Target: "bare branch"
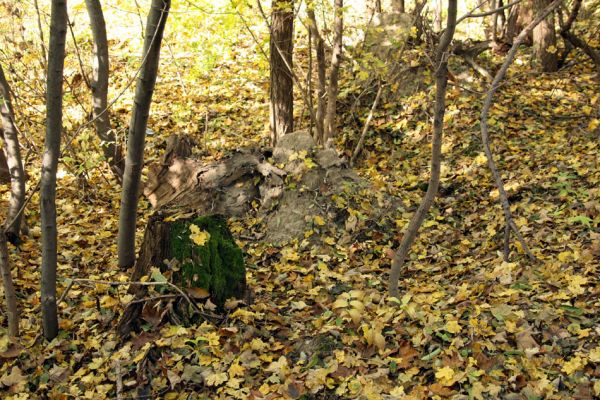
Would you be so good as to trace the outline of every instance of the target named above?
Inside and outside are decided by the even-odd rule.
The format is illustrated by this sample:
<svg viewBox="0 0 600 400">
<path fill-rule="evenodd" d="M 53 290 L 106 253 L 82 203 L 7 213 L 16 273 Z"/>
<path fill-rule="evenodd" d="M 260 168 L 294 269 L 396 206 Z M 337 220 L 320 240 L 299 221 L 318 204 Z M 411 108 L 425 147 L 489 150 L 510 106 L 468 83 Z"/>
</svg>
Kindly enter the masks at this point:
<svg viewBox="0 0 600 400">
<path fill-rule="evenodd" d="M 536 260 L 535 256 L 530 251 L 523 237 L 513 219 L 507 194 L 504 188 L 503 182 L 493 157 L 490 146 L 489 139 L 488 114 L 492 104 L 492 99 L 498 88 L 501 80 L 504 78 L 517 52 L 520 45 L 535 27 L 542 21 L 555 9 L 562 3 L 562 0 L 555 0 L 550 5 L 540 12 L 536 18 L 522 30 L 520 34 L 515 39 L 501 67 L 497 73 L 486 96 L 481 113 L 481 130 L 483 146 L 491 173 L 494 179 L 499 192 L 500 201 L 503 209 L 506 223 L 514 233 L 521 245 L 524 251 L 531 260 Z"/>
</svg>

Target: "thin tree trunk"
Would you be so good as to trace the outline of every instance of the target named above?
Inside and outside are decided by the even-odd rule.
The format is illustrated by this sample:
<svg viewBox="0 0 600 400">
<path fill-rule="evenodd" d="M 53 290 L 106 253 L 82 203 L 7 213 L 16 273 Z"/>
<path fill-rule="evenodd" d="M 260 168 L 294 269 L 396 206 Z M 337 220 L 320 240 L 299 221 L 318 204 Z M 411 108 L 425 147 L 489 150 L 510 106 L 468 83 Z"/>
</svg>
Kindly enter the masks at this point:
<svg viewBox="0 0 600 400">
<path fill-rule="evenodd" d="M 142 67 L 138 79 L 127 144 L 127 155 L 125 167 L 119 219 L 118 250 L 119 265 L 122 269 L 131 267 L 135 261 L 135 240 L 138 197 L 143 165 L 146 129 L 158 70 L 160 55 L 160 48 L 171 1 L 167 0 L 153 0 L 146 24 L 146 32 L 142 62 Z"/>
<path fill-rule="evenodd" d="M 324 124 L 324 145 L 331 148 L 333 140 L 336 135 L 336 108 L 337 104 L 339 72 L 343 48 L 342 40 L 343 38 L 343 0 L 334 0 L 334 37 L 332 55 L 330 69 L 329 84 L 327 88 L 327 105 Z"/>
<path fill-rule="evenodd" d="M 362 150 L 365 138 L 373 116 L 379 102 L 383 87 L 380 81 L 378 84 L 378 89 L 376 95 L 369 113 L 364 125 L 361 135 L 353 153 L 350 160 L 350 167 L 354 166 L 355 161 L 358 156 Z"/>
<path fill-rule="evenodd" d="M 504 188 L 502 179 L 494 161 L 490 146 L 489 139 L 488 114 L 492 104 L 493 97 L 499 86 L 500 82 L 506 74 L 517 52 L 520 45 L 528 36 L 537 25 L 542 21 L 555 9 L 562 3 L 562 0 L 554 0 L 552 3 L 539 13 L 537 17 L 523 29 L 515 39 L 502 65 L 496 74 L 484 101 L 480 121 L 483 147 L 487 158 L 489 167 L 499 192 L 499 197 L 503 210 L 506 224 L 514 233 L 521 245 L 524 251 L 530 259 L 535 260 L 535 256 L 530 251 L 523 237 L 513 219 L 507 194 Z"/>
<path fill-rule="evenodd" d="M 19 318 L 17 300 L 15 289 L 13 283 L 9 261 L 7 245 L 7 238 L 4 232 L 0 229 L 0 275 L 2 276 L 7 310 L 6 312 L 8 321 L 8 328 L 9 336 L 14 338 L 18 337 L 19 331 Z"/>
<path fill-rule="evenodd" d="M 558 59 L 556 49 L 556 37 L 554 19 L 553 14 L 550 14 L 533 29 L 533 39 L 536 56 L 536 58 L 540 65 L 543 72 L 554 72 L 558 70 Z M 535 12 L 541 12 L 550 2 L 550 0 L 534 0 L 533 2 Z M 554 51 L 550 51 L 551 47 Z"/>
<path fill-rule="evenodd" d="M 499 14 L 500 12 L 493 14 L 492 31 L 492 38 L 493 42 L 497 42 L 498 38 L 498 24 Z M 491 6 L 492 10 L 493 9 L 497 8 L 497 1 L 499 0 L 493 0 Z"/>
<path fill-rule="evenodd" d="M 433 22 L 434 30 L 439 33 L 442 29 L 442 0 L 434 0 L 434 15 Z"/>
<path fill-rule="evenodd" d="M 56 298 L 57 243 L 56 208 L 56 177 L 58 161 L 60 156 L 60 149 L 62 122 L 62 88 L 65 51 L 65 41 L 67 29 L 67 0 L 52 0 L 49 53 L 47 79 L 46 134 L 42 164 L 40 196 L 41 207 L 42 246 L 41 304 L 43 332 L 46 340 L 52 340 L 58 334 L 58 322 Z"/>
<path fill-rule="evenodd" d="M 108 109 L 109 61 L 109 54 L 107 40 L 106 25 L 101 5 L 99 0 L 86 0 L 86 5 L 90 20 L 90 24 L 94 42 L 93 57 L 93 72 L 91 84 L 93 109 L 93 118 L 97 134 L 101 141 L 103 153 L 111 169 L 119 181 L 122 180 L 124 165 L 124 161 L 121 148 L 117 142 L 115 132 L 111 129 L 110 116 Z"/>
<path fill-rule="evenodd" d="M 405 1 L 403 0 L 392 0 L 392 8 L 393 12 L 398 13 L 405 13 Z"/>
<path fill-rule="evenodd" d="M 399 292 L 398 283 L 401 269 L 422 223 L 438 192 L 440 178 L 443 125 L 445 110 L 445 99 L 448 76 L 448 48 L 453 37 L 456 26 L 457 10 L 457 0 L 449 0 L 447 25 L 438 45 L 435 58 L 436 62 L 436 91 L 433 132 L 432 145 L 431 174 L 427 191 L 411 220 L 402 239 L 401 243 L 393 258 L 389 281 L 389 288 L 390 296 L 399 298 Z"/>
<path fill-rule="evenodd" d="M 316 127 L 317 131 L 317 143 L 323 144 L 324 134 L 324 117 L 326 106 L 326 66 L 324 41 L 319 31 L 316 20 L 314 9 L 310 8 L 307 11 L 309 27 L 312 36 L 316 43 L 316 56 L 318 80 L 317 93 Z"/>
<path fill-rule="evenodd" d="M 22 209 L 25 197 L 25 176 L 20 151 L 17 128 L 15 122 L 13 110 L 10 95 L 10 89 L 1 65 L 0 66 L 0 111 L 3 129 L 4 132 L 3 137 L 5 144 L 4 151 L 11 180 L 11 193 L 5 229 L 7 239 L 13 244 L 18 242 L 20 232 L 22 216 Z"/>
<path fill-rule="evenodd" d="M 279 138 L 284 135 L 293 132 L 293 77 L 291 71 L 293 67 L 292 59 L 293 49 L 293 23 L 294 17 L 292 0 L 272 0 L 272 10 L 270 44 L 270 109 L 271 131 L 271 142 L 274 147 Z"/>
</svg>

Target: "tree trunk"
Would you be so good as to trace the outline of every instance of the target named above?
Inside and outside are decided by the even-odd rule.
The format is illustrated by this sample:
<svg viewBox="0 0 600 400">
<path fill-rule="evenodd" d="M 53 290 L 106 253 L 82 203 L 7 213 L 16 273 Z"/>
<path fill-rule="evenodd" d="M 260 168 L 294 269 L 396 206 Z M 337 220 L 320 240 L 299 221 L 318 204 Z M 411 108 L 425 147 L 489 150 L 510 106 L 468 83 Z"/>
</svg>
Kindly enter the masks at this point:
<svg viewBox="0 0 600 400">
<path fill-rule="evenodd" d="M 343 0 L 334 0 L 334 39 L 330 69 L 329 84 L 327 90 L 327 106 L 324 125 L 324 144 L 328 147 L 332 147 L 332 142 L 336 134 L 336 105 L 338 93 L 338 86 L 339 72 L 343 48 L 342 44 L 343 34 Z"/>
<path fill-rule="evenodd" d="M 319 31 L 316 20 L 314 9 L 308 8 L 307 13 L 309 20 L 309 28 L 316 42 L 316 54 L 318 78 L 317 97 L 316 124 L 317 135 L 316 142 L 323 145 L 324 133 L 324 117 L 326 106 L 326 66 L 324 41 Z"/>
<path fill-rule="evenodd" d="M 7 245 L 7 237 L 1 229 L 0 232 L 0 274 L 2 277 L 4 289 L 6 305 L 6 311 L 8 322 L 8 326 L 9 336 L 16 338 L 19 333 L 19 319 L 17 299 L 11 273 Z"/>
<path fill-rule="evenodd" d="M 135 239 L 137 210 L 139 189 L 143 164 L 146 131 L 150 107 L 158 70 L 160 55 L 160 48 L 171 1 L 167 0 L 153 0 L 147 21 L 143 55 L 142 58 L 143 62 L 137 84 L 133 109 L 128 136 L 127 155 L 125 167 L 119 219 L 118 250 L 119 265 L 122 269 L 131 267 L 135 261 Z"/>
<path fill-rule="evenodd" d="M 536 58 L 543 72 L 554 72 L 558 70 L 558 60 L 556 48 L 556 37 L 554 19 L 554 14 L 552 13 L 533 29 L 533 39 L 535 50 Z M 534 9 L 537 14 L 550 4 L 551 0 L 534 0 Z"/>
<path fill-rule="evenodd" d="M 438 192 L 440 177 L 443 122 L 445 111 L 445 98 L 448 76 L 448 48 L 453 37 L 456 25 L 457 0 L 449 0 L 447 25 L 436 51 L 436 69 L 435 73 L 436 81 L 436 91 L 432 145 L 431 174 L 427 191 L 411 220 L 402 239 L 400 246 L 393 258 L 389 281 L 389 288 L 390 296 L 398 298 L 399 294 L 398 283 L 401 269 L 408 253 L 416 237 L 418 231 L 427 214 Z"/>
<path fill-rule="evenodd" d="M 392 0 L 392 8 L 393 12 L 398 13 L 405 13 L 405 0 Z"/>
<path fill-rule="evenodd" d="M 117 142 L 115 133 L 111 130 L 110 117 L 108 109 L 109 57 L 106 29 L 104 17 L 101 5 L 99 0 L 86 0 L 86 5 L 90 20 L 90 24 L 94 42 L 93 59 L 93 73 L 91 82 L 93 111 L 93 118 L 97 134 L 100 139 L 104 156 L 109 164 L 111 169 L 120 182 L 122 179 L 124 166 L 124 162 L 121 148 Z"/>
<path fill-rule="evenodd" d="M 434 0 L 434 15 L 433 22 L 434 30 L 439 33 L 442 29 L 442 10 L 443 6 L 442 4 L 442 0 Z"/>
<path fill-rule="evenodd" d="M 11 193 L 5 229 L 7 239 L 13 244 L 17 242 L 19 238 L 22 216 L 22 208 L 24 204 L 25 194 L 25 176 L 21 157 L 17 131 L 11 102 L 9 85 L 6 79 L 1 64 L 0 67 L 0 111 L 3 129 L 3 138 L 5 143 L 4 150 L 7 165 L 11 180 Z"/>
<path fill-rule="evenodd" d="M 50 35 L 47 78 L 46 134 L 42 166 L 40 186 L 42 249 L 41 303 L 43 332 L 46 340 L 52 340 L 58 334 L 58 322 L 56 298 L 57 242 L 56 209 L 55 201 L 56 193 L 56 177 L 58 161 L 60 156 L 60 149 L 62 122 L 62 87 L 65 50 L 65 41 L 67 29 L 67 5 L 66 0 L 52 0 Z"/>
<path fill-rule="evenodd" d="M 272 0 L 272 14 L 270 44 L 270 100 L 271 142 L 274 147 L 279 138 L 284 135 L 293 132 L 293 78 L 291 69 L 293 65 L 292 57 L 293 51 L 293 0 Z"/>
</svg>

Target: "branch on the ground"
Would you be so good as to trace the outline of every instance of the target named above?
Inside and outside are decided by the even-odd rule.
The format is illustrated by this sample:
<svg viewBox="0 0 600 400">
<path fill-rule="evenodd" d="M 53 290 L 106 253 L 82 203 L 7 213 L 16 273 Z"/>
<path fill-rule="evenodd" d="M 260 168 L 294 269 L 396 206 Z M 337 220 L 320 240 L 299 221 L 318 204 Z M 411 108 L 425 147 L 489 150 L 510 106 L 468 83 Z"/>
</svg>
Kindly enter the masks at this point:
<svg viewBox="0 0 600 400">
<path fill-rule="evenodd" d="M 483 146 L 488 162 L 489 167 L 499 192 L 499 197 L 503 210 L 506 224 L 514 233 L 521 245 L 524 251 L 531 260 L 536 260 L 535 256 L 530 251 L 519 229 L 516 225 L 513 218 L 507 194 L 505 190 L 503 182 L 494 160 L 490 145 L 489 134 L 488 117 L 494 95 L 499 87 L 500 82 L 505 76 L 517 52 L 520 45 L 536 26 L 561 4 L 563 0 L 555 0 L 538 14 L 534 20 L 525 27 L 515 39 L 501 67 L 496 74 L 484 101 L 480 121 Z M 507 257 L 506 250 L 505 251 L 505 259 Z"/>
</svg>

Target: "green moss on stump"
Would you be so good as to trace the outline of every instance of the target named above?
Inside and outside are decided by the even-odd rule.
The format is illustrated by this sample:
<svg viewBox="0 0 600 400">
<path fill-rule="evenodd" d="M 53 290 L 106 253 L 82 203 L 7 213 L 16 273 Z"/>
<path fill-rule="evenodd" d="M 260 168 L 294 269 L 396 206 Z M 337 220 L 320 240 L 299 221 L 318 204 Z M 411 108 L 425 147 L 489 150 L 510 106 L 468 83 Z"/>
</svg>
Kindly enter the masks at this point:
<svg viewBox="0 0 600 400">
<path fill-rule="evenodd" d="M 211 300 L 221 309 L 226 299 L 234 297 L 241 298 L 245 290 L 245 268 L 242 251 L 237 245 L 227 225 L 226 220 L 220 215 L 198 217 L 187 220 L 177 220 L 171 224 L 170 235 L 171 255 L 180 262 L 180 286 L 185 287 L 197 287 L 207 289 L 211 295 Z M 194 243 L 190 238 L 190 227 L 194 223 L 200 230 L 208 232 L 211 236 L 204 245 L 200 246 Z"/>
</svg>

